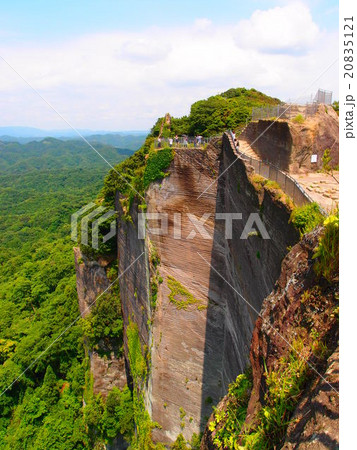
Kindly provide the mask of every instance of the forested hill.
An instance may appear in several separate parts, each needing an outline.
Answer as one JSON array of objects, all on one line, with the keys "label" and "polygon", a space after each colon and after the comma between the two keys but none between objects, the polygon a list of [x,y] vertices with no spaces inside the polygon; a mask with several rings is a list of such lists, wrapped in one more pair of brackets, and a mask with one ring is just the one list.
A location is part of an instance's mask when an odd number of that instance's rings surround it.
[{"label": "forested hill", "polygon": [[[16,143],[0,143],[0,199],[2,210],[0,219],[0,449],[21,450],[27,448],[40,449],[70,449],[89,448],[82,408],[86,374],[88,369],[84,354],[82,324],[78,321],[36,362],[37,358],[79,315],[76,289],[72,242],[70,238],[70,217],[75,211],[96,198],[109,167],[86,143],[77,141],[63,142],[56,139],[46,139],[41,142],[34,142],[24,145]],[[126,158],[122,151],[108,146],[95,146],[111,163],[116,164]],[[11,386],[12,381],[28,368],[27,373]]]},{"label": "forested hill", "polygon": [[[228,129],[235,129],[245,124],[247,119],[251,119],[252,107],[257,107],[280,104],[281,100],[266,95],[254,89],[238,88],[231,88],[225,92],[194,103],[191,107],[190,114],[181,118],[171,118],[171,126],[165,125],[163,131],[163,137],[186,134],[191,136],[200,134],[208,136],[223,132]],[[159,134],[163,118],[159,118],[151,131],[155,137]]]},{"label": "forested hill", "polygon": [[[46,138],[39,142],[33,141],[26,144],[21,144],[17,142],[4,142],[0,141],[0,173],[4,171],[20,172],[34,170],[75,168],[102,167],[106,169],[110,166],[83,140],[76,140],[64,141],[53,138]],[[134,151],[124,148],[116,148],[112,146],[96,143],[92,146],[112,165],[116,164],[125,156],[131,155]]]}]

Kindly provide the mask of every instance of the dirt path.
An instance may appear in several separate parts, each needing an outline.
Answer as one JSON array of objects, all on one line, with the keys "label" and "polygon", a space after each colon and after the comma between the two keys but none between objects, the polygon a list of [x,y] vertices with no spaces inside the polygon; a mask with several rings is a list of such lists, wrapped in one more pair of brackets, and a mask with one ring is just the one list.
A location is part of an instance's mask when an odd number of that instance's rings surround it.
[{"label": "dirt path", "polygon": [[[332,211],[338,206],[339,198],[339,185],[331,176],[323,173],[317,173],[300,174],[291,174],[306,191],[314,201],[315,201],[328,212]],[[334,176],[339,180],[339,173],[334,171]]]},{"label": "dirt path", "polygon": [[[334,210],[338,206],[339,196],[339,186],[332,176],[322,173],[310,172],[305,174],[298,174],[290,173],[290,176],[297,180],[298,182],[310,196],[315,201],[327,212]],[[245,140],[239,140],[239,147],[240,151],[247,155],[256,159],[261,159],[258,155]],[[339,180],[339,173],[334,171],[334,176]]]}]

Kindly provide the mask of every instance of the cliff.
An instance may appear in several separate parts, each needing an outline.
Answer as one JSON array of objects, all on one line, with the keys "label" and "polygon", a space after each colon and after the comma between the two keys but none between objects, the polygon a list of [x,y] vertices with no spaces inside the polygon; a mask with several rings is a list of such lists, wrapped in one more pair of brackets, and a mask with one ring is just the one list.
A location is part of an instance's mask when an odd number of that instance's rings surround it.
[{"label": "cliff", "polygon": [[[202,449],[225,448],[216,444],[225,421],[218,424],[217,414],[225,414],[239,405],[238,436],[231,435],[235,442],[256,439],[255,448],[265,448],[260,440],[269,439],[278,447],[292,448],[314,438],[318,429],[326,427],[320,442],[336,442],[338,400],[333,385],[338,381],[337,330],[337,281],[330,282],[315,273],[313,255],[323,233],[321,226],[302,239],[290,220],[293,204],[275,183],[262,181],[245,162],[237,157],[229,137],[225,133],[221,139],[212,139],[206,148],[185,148],[154,150],[149,141],[126,165],[128,176],[143,195],[141,199],[136,190],[123,184],[116,185],[112,177],[106,181],[109,194],[115,193],[115,207],[117,214],[117,269],[120,294],[111,287],[106,313],[119,306],[124,332],[115,342],[101,339],[94,347],[88,346],[95,391],[105,395],[114,386],[123,387],[126,381],[132,390],[135,433],[130,437],[132,447],[142,449],[169,446],[179,438],[187,441],[204,430]],[[75,249],[78,293],[82,313],[110,284],[112,257],[91,261]],[[274,401],[281,397],[280,384],[294,387],[296,393],[281,408],[288,410],[281,425],[259,427],[261,422],[275,416]],[[328,420],[322,413],[327,410],[331,413]],[[123,336],[123,358],[119,350]],[[210,414],[216,404],[218,413]],[[251,377],[246,371],[250,365]],[[322,380],[315,373],[323,375]]]},{"label": "cliff", "polygon": [[[164,179],[151,185],[145,195],[147,213],[162,213],[168,218],[167,232],[159,234],[149,230],[159,226],[149,219],[147,239],[138,239],[138,204],[134,202],[130,210],[130,217],[123,211],[120,193],[116,197],[116,207],[119,214],[118,235],[119,280],[124,324],[124,344],[126,359],[134,364],[127,332],[136,323],[143,355],[147,359],[148,373],[140,387],[144,397],[145,406],[152,419],[161,426],[152,432],[154,441],[173,442],[181,432],[187,440],[203,429],[213,407],[226,392],[228,385],[247,366],[251,338],[255,320],[265,297],[270,293],[280,272],[280,265],[288,247],[298,241],[298,234],[289,222],[290,209],[268,190],[258,192],[250,180],[251,173],[241,160],[237,160],[228,137],[224,134],[223,141],[217,140],[209,145],[207,149],[176,149],[174,158]],[[241,239],[244,228],[251,213],[258,214],[271,239],[265,239],[257,232],[250,232],[247,239]],[[225,239],[224,221],[216,216],[221,213],[242,213],[242,220],[233,220],[232,239]],[[206,233],[202,237],[192,223],[192,217],[200,218],[206,213],[204,226]],[[175,214],[180,215],[182,236],[177,235]]]},{"label": "cliff", "polygon": [[[311,116],[305,117],[297,115],[295,119],[289,120],[261,120],[249,123],[247,127],[239,138],[248,142],[259,157],[263,160],[267,160],[275,164],[283,170],[295,173],[301,170],[314,170],[321,169],[322,165],[322,159],[324,152],[328,147],[331,151],[331,155],[332,159],[331,163],[333,167],[338,166],[339,142],[339,130],[338,115],[331,106],[319,105],[317,112]],[[317,163],[311,163],[311,154],[317,154]]]},{"label": "cliff", "polygon": [[[97,297],[109,288],[111,283],[107,275],[107,269],[110,263],[113,258],[98,258],[98,260],[93,260],[84,255],[79,248],[74,248],[76,275],[77,292],[78,296],[80,313],[83,318],[87,317],[95,306]],[[126,385],[127,381],[124,356],[118,356],[118,351],[120,343],[116,346],[105,348],[105,356],[98,349],[93,349],[86,343],[87,351],[90,362],[90,369],[93,380],[93,391],[94,395],[101,393],[105,398],[111,389],[115,386],[122,389]]]},{"label": "cliff", "polygon": [[[240,436],[246,435],[245,444],[250,437],[259,435],[257,430],[259,426],[264,429],[271,447],[275,446],[286,449],[325,448],[338,448],[338,330],[338,283],[336,277],[331,284],[315,273],[313,255],[322,233],[321,227],[308,234],[288,253],[282,264],[281,273],[273,291],[263,302],[260,316],[257,320],[254,328],[250,352],[250,362],[252,370],[252,387],[248,398],[246,419],[242,426]],[[280,434],[275,435],[269,434],[269,420],[273,421],[276,410],[271,408],[273,394],[276,407],[277,398],[284,407],[285,424],[290,420],[287,430],[280,424]],[[214,444],[217,429],[207,427],[201,445],[201,450],[217,448]],[[231,397],[227,394],[220,403],[218,409],[225,415]],[[210,422],[215,421],[215,413],[210,417]],[[224,420],[219,426],[224,428]],[[254,448],[266,448],[262,445]],[[279,426],[275,423],[275,431]]]}]

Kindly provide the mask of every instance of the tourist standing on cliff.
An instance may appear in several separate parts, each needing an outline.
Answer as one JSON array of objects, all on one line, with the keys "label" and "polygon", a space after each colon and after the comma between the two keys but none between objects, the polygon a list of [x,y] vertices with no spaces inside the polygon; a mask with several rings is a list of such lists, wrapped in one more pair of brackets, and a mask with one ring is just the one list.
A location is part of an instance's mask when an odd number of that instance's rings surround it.
[{"label": "tourist standing on cliff", "polygon": [[176,133],[175,138],[175,144],[178,148],[179,138],[177,134]]},{"label": "tourist standing on cliff", "polygon": [[158,137],[158,148],[161,148],[161,137]]},{"label": "tourist standing on cliff", "polygon": [[169,145],[171,148],[173,144],[173,140],[170,136],[169,141]]}]

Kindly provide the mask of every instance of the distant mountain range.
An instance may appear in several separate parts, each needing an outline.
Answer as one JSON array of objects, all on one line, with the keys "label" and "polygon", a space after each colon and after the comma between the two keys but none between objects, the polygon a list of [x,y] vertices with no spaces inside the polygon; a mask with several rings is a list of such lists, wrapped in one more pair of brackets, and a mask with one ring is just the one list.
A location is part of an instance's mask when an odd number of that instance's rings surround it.
[{"label": "distant mountain range", "polygon": [[100,157],[84,140],[62,140],[50,137],[43,139],[39,142],[33,140],[26,144],[21,144],[17,142],[0,142],[0,176],[6,173],[20,173],[41,170],[83,169],[92,168],[104,168],[106,172],[110,169],[110,165],[115,165],[132,154],[133,150],[115,147],[100,143],[94,146],[102,157]]},{"label": "distant mountain range", "polygon": [[[0,141],[7,142],[17,142],[21,144],[26,144],[33,141],[40,141],[47,137],[51,137],[63,140],[81,140],[81,137],[73,130],[46,130],[29,127],[13,126],[11,127],[0,127]],[[92,143],[99,143],[125,149],[136,150],[142,145],[148,132],[144,130],[134,130],[113,132],[103,131],[98,131],[83,129],[78,130],[78,132]]]}]

